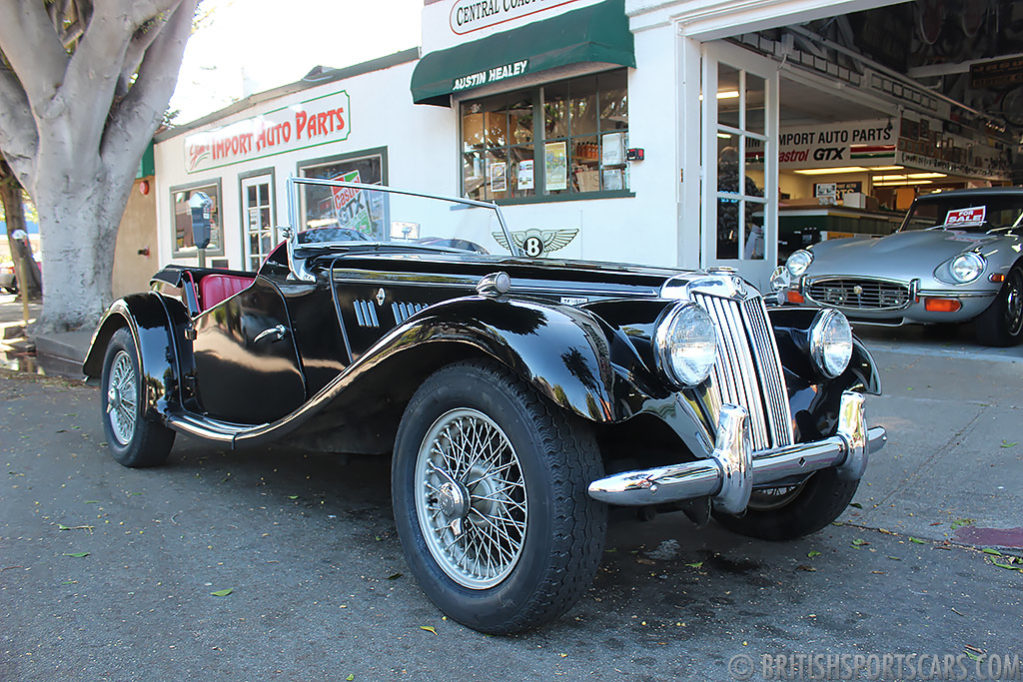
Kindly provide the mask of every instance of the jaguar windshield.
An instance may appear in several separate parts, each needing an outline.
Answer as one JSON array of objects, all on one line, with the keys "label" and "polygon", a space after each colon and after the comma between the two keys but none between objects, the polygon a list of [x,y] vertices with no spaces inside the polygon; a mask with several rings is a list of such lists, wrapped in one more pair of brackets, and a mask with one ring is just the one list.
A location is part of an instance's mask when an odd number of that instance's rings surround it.
[{"label": "jaguar windshield", "polygon": [[324,250],[341,250],[408,249],[483,254],[507,254],[511,252],[509,236],[499,209],[496,205],[465,199],[437,197],[380,186],[345,181],[304,178],[292,178],[288,181],[291,223],[297,230],[295,246],[303,251]]},{"label": "jaguar windshield", "polygon": [[937,194],[918,199],[913,205],[902,226],[903,231],[920,230],[938,227],[952,229],[985,231],[1018,227],[1023,219],[1023,196],[1006,194],[947,195]]}]

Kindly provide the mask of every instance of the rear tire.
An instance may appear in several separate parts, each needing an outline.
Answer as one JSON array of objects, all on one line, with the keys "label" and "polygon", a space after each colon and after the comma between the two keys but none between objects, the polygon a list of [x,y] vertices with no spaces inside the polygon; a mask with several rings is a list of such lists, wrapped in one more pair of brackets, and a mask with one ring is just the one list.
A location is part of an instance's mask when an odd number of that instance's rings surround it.
[{"label": "rear tire", "polygon": [[1023,268],[1017,265],[1011,268],[1002,287],[988,308],[976,318],[976,342],[986,345],[1002,347],[1018,345],[1023,339]]},{"label": "rear tire", "polygon": [[732,515],[715,512],[715,518],[724,527],[734,532],[751,537],[774,541],[792,540],[811,534],[827,526],[840,516],[854,496],[858,486],[858,481],[847,481],[839,477],[836,469],[830,468],[815,472],[806,481],[790,490],[781,488],[754,490],[749,506],[744,515]]},{"label": "rear tire", "polygon": [[397,433],[392,471],[392,500],[397,529],[408,565],[426,594],[447,616],[483,633],[506,634],[529,629],[555,618],[572,606],[591,584],[601,558],[606,531],[606,506],[589,498],[586,487],[603,473],[598,446],[588,426],[543,400],[533,389],[501,369],[488,364],[469,362],[447,366],[425,380],[406,407]]},{"label": "rear tire", "polygon": [[113,334],[107,347],[102,371],[101,386],[102,421],[111,453],[116,461],[127,467],[149,467],[164,463],[174,442],[175,432],[147,418],[144,390],[145,383],[140,374],[134,337],[128,328],[122,327]]}]

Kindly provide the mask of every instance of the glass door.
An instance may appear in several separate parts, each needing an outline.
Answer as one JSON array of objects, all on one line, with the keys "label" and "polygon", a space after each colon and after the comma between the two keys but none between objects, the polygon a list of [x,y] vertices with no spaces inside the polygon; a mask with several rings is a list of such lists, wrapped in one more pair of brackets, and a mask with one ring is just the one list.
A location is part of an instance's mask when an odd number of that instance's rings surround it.
[{"label": "glass door", "polygon": [[702,222],[701,267],[719,266],[733,267],[745,278],[764,290],[777,260],[778,174],[777,170],[778,78],[776,64],[737,46],[721,42],[709,42],[702,47],[702,101],[701,186]]},{"label": "glass door", "polygon": [[252,271],[258,270],[263,261],[279,241],[273,222],[274,210],[272,196],[272,175],[262,175],[243,179],[241,183],[242,199],[242,219],[244,234],[244,269]]}]

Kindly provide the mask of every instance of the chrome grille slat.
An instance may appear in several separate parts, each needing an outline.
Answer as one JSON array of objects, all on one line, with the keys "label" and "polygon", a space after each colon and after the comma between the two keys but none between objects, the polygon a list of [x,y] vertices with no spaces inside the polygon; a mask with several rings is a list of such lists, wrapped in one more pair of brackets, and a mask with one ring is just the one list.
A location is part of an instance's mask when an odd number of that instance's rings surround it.
[{"label": "chrome grille slat", "polygon": [[810,280],[807,284],[805,293],[810,300],[820,304],[853,309],[898,310],[906,307],[911,303],[910,287],[905,283],[893,280],[837,277]]},{"label": "chrome grille slat", "polygon": [[761,297],[755,296],[739,301],[696,292],[692,299],[710,313],[719,328],[717,359],[712,375],[712,387],[721,402],[739,405],[748,411],[754,452],[792,444],[791,418],[779,354],[773,332],[768,320],[766,307]]}]

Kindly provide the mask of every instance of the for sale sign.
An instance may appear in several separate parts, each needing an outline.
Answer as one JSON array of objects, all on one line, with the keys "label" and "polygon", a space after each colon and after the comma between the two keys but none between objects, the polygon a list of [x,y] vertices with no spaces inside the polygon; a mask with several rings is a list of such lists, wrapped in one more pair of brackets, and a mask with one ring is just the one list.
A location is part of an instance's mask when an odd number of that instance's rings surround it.
[{"label": "for sale sign", "polygon": [[986,206],[980,206],[951,210],[948,213],[945,222],[946,225],[951,225],[969,223],[984,223],[986,215]]}]

